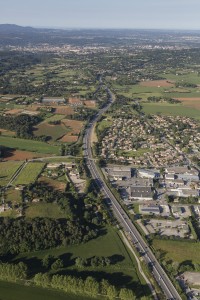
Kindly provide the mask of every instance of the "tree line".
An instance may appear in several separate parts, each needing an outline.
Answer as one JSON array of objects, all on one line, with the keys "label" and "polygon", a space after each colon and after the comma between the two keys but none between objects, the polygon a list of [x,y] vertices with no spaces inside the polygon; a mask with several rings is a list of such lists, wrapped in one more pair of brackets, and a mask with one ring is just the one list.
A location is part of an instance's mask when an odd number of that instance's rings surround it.
[{"label": "tree line", "polygon": [[47,249],[50,248],[54,248],[61,245],[65,246],[71,244],[79,244],[87,241],[97,236],[97,231],[88,227],[90,226],[81,225],[78,220],[74,221],[63,219],[36,218],[34,219],[28,220],[23,217],[16,219],[4,218],[0,218],[0,238],[1,242],[0,245],[0,254],[3,255],[11,253],[12,254],[16,254],[22,252],[27,252]]},{"label": "tree line", "polygon": [[84,281],[83,279],[70,276],[60,275],[55,275],[51,276],[47,273],[41,274],[43,273],[37,273],[34,278],[34,282],[37,286],[41,286],[45,288],[49,288],[50,287],[56,289],[61,290],[68,293],[78,294],[84,296],[96,297],[101,295],[106,298],[111,300],[116,298],[124,300],[131,300],[136,298],[132,290],[126,288],[122,288],[119,290],[113,285],[110,284],[107,280],[103,279],[100,283],[92,277],[88,276]]}]

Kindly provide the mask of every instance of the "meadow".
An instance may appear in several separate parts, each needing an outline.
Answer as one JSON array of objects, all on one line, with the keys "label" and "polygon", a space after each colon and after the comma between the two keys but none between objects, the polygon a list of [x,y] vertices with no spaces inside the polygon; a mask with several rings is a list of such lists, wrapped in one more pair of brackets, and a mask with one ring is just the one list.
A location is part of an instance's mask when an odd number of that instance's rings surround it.
[{"label": "meadow", "polygon": [[43,203],[41,202],[37,203],[32,203],[26,207],[25,214],[26,218],[34,218],[38,217],[45,218],[51,218],[55,219],[62,218],[66,218],[66,216],[59,206],[55,203]]},{"label": "meadow", "polygon": [[93,298],[87,297],[83,297],[75,295],[68,294],[49,289],[45,289],[37,287],[30,286],[30,287],[15,283],[11,283],[0,281],[0,299],[3,300],[28,300],[26,299],[33,300],[90,300]]},{"label": "meadow", "polygon": [[153,245],[154,249],[163,251],[166,253],[165,256],[166,260],[172,260],[181,263],[188,260],[188,261],[192,260],[193,263],[199,263],[200,244],[199,243],[195,243],[182,241],[178,241],[164,240],[154,239],[153,241]]},{"label": "meadow", "polygon": [[26,184],[24,185],[29,184],[35,182],[42,171],[45,165],[45,163],[39,162],[29,162],[22,170],[13,183],[15,185]]},{"label": "meadow", "polygon": [[3,146],[8,147],[12,149],[17,149],[22,150],[35,152],[45,154],[59,155],[59,147],[54,145],[50,145],[44,142],[32,140],[23,139],[19,138],[14,138],[10,137],[0,136],[0,144]]},{"label": "meadow", "polygon": [[[104,278],[110,281],[110,283],[120,287],[124,286],[135,289],[140,295],[141,291],[141,284],[144,285],[144,281],[137,269],[137,264],[133,256],[125,246],[119,233],[119,232],[111,227],[107,227],[106,232],[102,232],[101,236],[86,243],[79,245],[75,245],[42,251],[19,254],[15,259],[23,259],[24,262],[31,262],[35,273],[40,266],[39,262],[45,255],[49,254],[55,257],[61,257],[64,261],[65,268],[61,273],[85,278],[90,275],[98,279]],[[95,256],[101,256],[110,257],[116,261],[116,263],[112,265],[104,267],[92,267],[86,266],[81,269],[77,269],[74,264],[76,257],[81,257],[87,259]]]},{"label": "meadow", "polygon": [[7,185],[13,175],[21,165],[23,163],[21,162],[16,162],[8,161],[6,162],[0,162],[0,176],[1,184],[2,186]]},{"label": "meadow", "polygon": [[176,104],[160,103],[147,103],[143,102],[142,105],[143,111],[147,114],[156,114],[158,113],[166,115],[183,116],[185,116],[197,119],[198,120],[200,120],[200,115],[199,111],[193,108],[184,106],[185,105],[180,104]]}]

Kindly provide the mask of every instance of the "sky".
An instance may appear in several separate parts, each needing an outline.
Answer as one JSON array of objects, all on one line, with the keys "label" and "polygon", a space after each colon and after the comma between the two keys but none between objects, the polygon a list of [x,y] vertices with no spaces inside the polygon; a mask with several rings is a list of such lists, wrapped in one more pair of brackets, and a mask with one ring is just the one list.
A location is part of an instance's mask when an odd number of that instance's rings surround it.
[{"label": "sky", "polygon": [[0,0],[0,24],[15,24],[24,26],[60,28],[119,28],[154,29],[200,29],[200,0]]}]

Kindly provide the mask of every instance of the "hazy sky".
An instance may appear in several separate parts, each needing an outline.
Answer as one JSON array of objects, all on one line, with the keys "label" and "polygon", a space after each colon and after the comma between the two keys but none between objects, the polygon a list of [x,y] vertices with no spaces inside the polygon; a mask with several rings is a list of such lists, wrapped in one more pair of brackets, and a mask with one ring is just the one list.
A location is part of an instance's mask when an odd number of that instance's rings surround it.
[{"label": "hazy sky", "polygon": [[0,0],[0,23],[9,23],[23,25],[53,27],[80,28],[155,28],[178,29],[200,29],[200,0],[31,0]]}]

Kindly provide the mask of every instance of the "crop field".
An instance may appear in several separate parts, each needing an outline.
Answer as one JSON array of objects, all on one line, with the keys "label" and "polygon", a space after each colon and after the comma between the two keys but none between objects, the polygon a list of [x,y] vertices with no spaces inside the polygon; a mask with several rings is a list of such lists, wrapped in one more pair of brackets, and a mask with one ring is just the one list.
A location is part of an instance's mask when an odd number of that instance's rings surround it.
[{"label": "crop field", "polygon": [[71,129],[70,131],[70,135],[78,135],[82,129],[84,124],[82,121],[75,120],[63,119],[62,122],[66,127]]},{"label": "crop field", "polygon": [[153,242],[153,246],[155,249],[164,251],[166,253],[165,255],[166,259],[175,261],[181,263],[188,260],[192,260],[193,263],[199,263],[200,244],[198,243],[194,243],[182,241],[161,240],[159,240],[155,239]]},{"label": "crop field", "polygon": [[69,143],[73,143],[77,142],[78,138],[78,136],[68,135],[69,134],[65,135],[60,139],[59,140],[60,142]]},{"label": "crop field", "polygon": [[25,167],[20,173],[17,177],[13,184],[15,185],[24,184],[29,184],[35,182],[35,181],[38,177],[43,169],[45,165],[45,163],[39,162],[29,162]]},{"label": "crop field", "polygon": [[72,107],[68,106],[53,106],[54,110],[55,110],[54,113],[60,115],[67,115],[65,116],[69,115],[73,115],[74,113],[74,111]]},{"label": "crop field", "polygon": [[166,80],[153,80],[151,81],[146,81],[140,82],[140,85],[146,87],[170,87],[174,86],[174,83]]},{"label": "crop field", "polygon": [[34,218],[38,217],[47,218],[51,218],[55,219],[60,218],[66,218],[66,216],[60,208],[56,203],[43,203],[37,202],[39,203],[33,203],[29,205],[28,206],[25,211],[26,218]]},{"label": "crop field", "polygon": [[10,137],[0,136],[0,144],[3,146],[8,147],[14,149],[24,150],[27,151],[31,151],[39,153],[43,153],[55,155],[59,155],[59,148],[58,146],[50,145],[44,142],[37,141]]},{"label": "crop field", "polygon": [[6,149],[6,151],[4,153],[4,159],[2,160],[7,161],[20,161],[28,159],[36,158],[42,156],[33,152],[25,151],[16,150],[12,149]]},{"label": "crop field", "polygon": [[0,178],[1,184],[2,186],[7,185],[11,178],[17,170],[21,165],[23,163],[19,162],[15,162],[9,161],[7,162],[0,162]]},{"label": "crop field", "polygon": [[148,114],[153,114],[160,113],[165,115],[186,116],[200,120],[200,116],[199,111],[193,108],[184,106],[180,104],[176,104],[160,103],[142,103],[143,111]]},{"label": "crop field", "polygon": [[189,107],[190,107],[200,110],[200,98],[196,98],[190,97],[192,98],[176,98],[179,100],[183,103],[184,106]]},{"label": "crop field", "polygon": [[1,300],[28,300],[26,299],[33,300],[90,300],[95,298],[86,297],[86,296],[83,297],[75,295],[68,294],[49,289],[45,289],[37,287],[27,286],[15,283],[11,283],[0,281],[0,286]]}]

